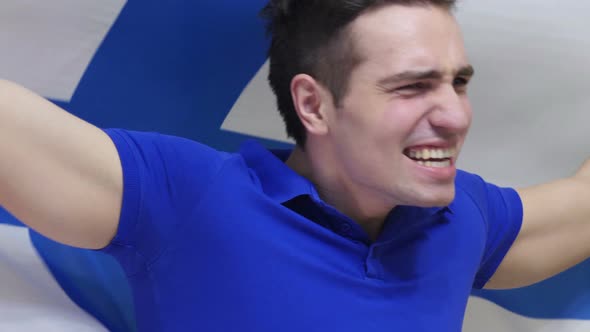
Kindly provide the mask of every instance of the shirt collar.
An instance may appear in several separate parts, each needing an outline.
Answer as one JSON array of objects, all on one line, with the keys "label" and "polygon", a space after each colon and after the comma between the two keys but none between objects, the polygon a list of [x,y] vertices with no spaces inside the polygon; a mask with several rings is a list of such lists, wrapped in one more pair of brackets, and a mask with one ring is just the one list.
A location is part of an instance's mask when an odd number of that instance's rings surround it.
[{"label": "shirt collar", "polygon": [[[288,149],[270,151],[255,140],[247,140],[240,148],[239,152],[244,159],[248,167],[252,169],[256,174],[264,191],[268,196],[281,204],[298,196],[304,195],[308,195],[315,200],[320,200],[319,196],[313,185],[309,180],[298,174],[285,164],[292,150]],[[431,217],[435,215],[441,215],[447,212],[453,214],[451,206],[443,207],[421,208],[409,206],[399,206],[394,208],[387,219],[391,221],[402,214],[404,219],[408,217],[419,218]]]},{"label": "shirt collar", "polygon": [[313,185],[310,181],[298,174],[285,164],[292,150],[276,150],[270,151],[254,140],[249,140],[242,144],[239,152],[244,159],[248,167],[254,171],[258,178],[264,192],[272,199],[281,204],[298,196],[305,195],[309,195],[312,197],[318,197]]},{"label": "shirt collar", "polygon": [[435,224],[440,223],[445,223],[450,220],[445,215],[453,213],[450,207],[440,207],[424,208],[412,206],[400,206],[395,207],[390,213],[386,219],[381,233],[377,242],[382,243],[388,243],[395,240],[401,240]]}]

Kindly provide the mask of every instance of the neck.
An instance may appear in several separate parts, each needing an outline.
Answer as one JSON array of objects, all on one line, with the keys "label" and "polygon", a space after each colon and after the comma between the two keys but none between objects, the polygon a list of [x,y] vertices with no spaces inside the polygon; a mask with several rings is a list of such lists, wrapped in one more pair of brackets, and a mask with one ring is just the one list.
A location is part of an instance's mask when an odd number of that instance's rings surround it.
[{"label": "neck", "polygon": [[[319,151],[311,151],[309,147],[304,150],[296,146],[286,163],[293,170],[313,183],[322,200],[329,204],[359,224],[365,231],[371,240],[376,240],[382,229],[386,217],[394,206],[394,205],[375,194],[356,185],[346,177],[336,165],[333,158]],[[311,155],[319,157],[314,159]]]}]

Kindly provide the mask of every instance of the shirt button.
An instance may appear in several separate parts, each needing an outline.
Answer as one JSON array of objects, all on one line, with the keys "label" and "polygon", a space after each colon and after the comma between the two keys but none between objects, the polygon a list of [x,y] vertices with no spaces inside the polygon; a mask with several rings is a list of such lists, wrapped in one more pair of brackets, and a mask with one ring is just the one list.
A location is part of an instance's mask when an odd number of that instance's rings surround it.
[{"label": "shirt button", "polygon": [[350,236],[352,232],[352,227],[347,223],[340,223],[338,227],[338,232],[342,235],[346,236]]}]

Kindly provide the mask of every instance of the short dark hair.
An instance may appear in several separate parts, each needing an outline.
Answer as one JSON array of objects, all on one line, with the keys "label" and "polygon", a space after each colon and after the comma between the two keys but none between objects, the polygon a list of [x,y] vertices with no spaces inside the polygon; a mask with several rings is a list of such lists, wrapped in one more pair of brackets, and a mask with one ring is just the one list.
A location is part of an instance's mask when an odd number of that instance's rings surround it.
[{"label": "short dark hair", "polygon": [[261,16],[267,20],[267,32],[272,40],[268,52],[270,62],[269,83],[276,97],[278,109],[285,123],[288,136],[293,138],[299,146],[304,147],[306,139],[306,132],[295,110],[290,89],[292,79],[299,74],[308,74],[329,89],[337,106],[347,91],[349,78],[352,71],[362,60],[358,53],[354,51],[354,40],[347,34],[346,27],[365,11],[391,4],[411,6],[418,5],[435,5],[452,11],[457,0],[270,0],[261,12]]}]

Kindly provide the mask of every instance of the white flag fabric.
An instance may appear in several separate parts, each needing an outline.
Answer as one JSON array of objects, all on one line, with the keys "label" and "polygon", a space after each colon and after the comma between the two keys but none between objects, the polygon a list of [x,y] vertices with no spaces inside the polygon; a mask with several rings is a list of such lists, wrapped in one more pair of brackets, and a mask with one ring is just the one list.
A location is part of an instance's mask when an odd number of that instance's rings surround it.
[{"label": "white flag fabric", "polygon": [[56,281],[37,253],[30,240],[27,228],[10,225],[0,224],[0,331],[48,331],[52,332],[73,331],[107,331],[97,320],[77,306],[65,293]]},{"label": "white flag fabric", "polygon": [[[0,77],[21,83],[75,114],[101,127],[119,127],[138,130],[153,130],[194,139],[223,150],[235,150],[243,139],[250,136],[258,137],[269,147],[289,146],[266,79],[266,41],[262,22],[256,17],[266,0],[164,1],[146,0],[2,0],[0,6]],[[585,91],[590,85],[590,38],[586,34],[590,27],[587,19],[590,3],[571,0],[462,0],[456,14],[463,28],[468,52],[477,72],[470,92],[474,110],[474,123],[460,162],[461,168],[480,174],[489,181],[506,186],[530,185],[570,174],[590,155],[590,111],[590,95]],[[6,212],[0,210],[0,330],[21,331],[134,331],[135,327],[130,291],[120,268],[110,257],[57,244],[27,230]],[[466,332],[590,331],[590,264],[585,262],[563,273],[531,287],[508,291],[476,291],[470,299],[464,326]]]}]

